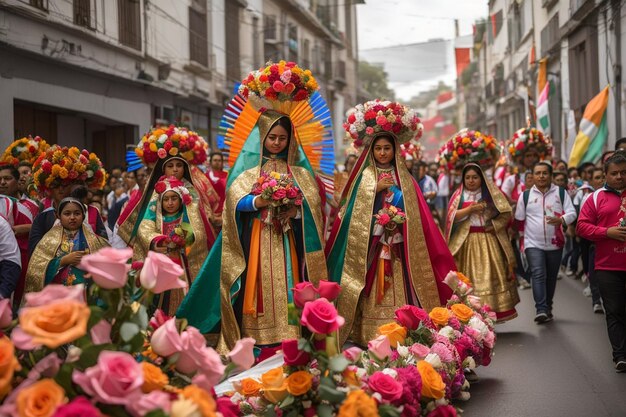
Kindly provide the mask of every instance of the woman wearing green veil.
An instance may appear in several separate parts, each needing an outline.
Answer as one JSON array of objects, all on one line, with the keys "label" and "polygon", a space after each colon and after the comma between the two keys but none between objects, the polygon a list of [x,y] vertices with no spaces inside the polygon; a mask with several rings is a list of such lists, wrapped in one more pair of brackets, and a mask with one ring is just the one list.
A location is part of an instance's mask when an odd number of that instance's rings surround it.
[{"label": "woman wearing green veil", "polygon": [[[323,250],[323,218],[321,208],[321,197],[313,169],[303,147],[315,121],[302,116],[302,111],[314,114],[307,102],[300,100],[294,103],[274,105],[279,111],[262,108],[260,112],[247,100],[228,134],[231,148],[230,160],[236,158],[228,176],[222,231],[177,313],[177,317],[184,317],[203,333],[220,332],[220,348],[231,349],[241,337],[255,338],[257,346],[270,347],[281,343],[283,339],[300,337],[300,325],[290,312],[294,307],[291,290],[298,282],[311,281],[315,283],[327,277],[326,265]],[[276,209],[253,191],[267,177],[284,178],[300,191],[296,204],[288,204]],[[241,149],[238,155],[233,155],[233,149]]]}]

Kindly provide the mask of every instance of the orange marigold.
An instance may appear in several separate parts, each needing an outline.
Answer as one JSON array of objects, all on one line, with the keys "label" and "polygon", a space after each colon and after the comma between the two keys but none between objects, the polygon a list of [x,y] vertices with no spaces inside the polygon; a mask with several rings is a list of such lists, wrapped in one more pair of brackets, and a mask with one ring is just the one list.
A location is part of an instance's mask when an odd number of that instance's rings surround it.
[{"label": "orange marigold", "polygon": [[379,417],[378,409],[376,401],[361,390],[356,390],[350,392],[344,402],[339,409],[337,416],[340,417]]}]

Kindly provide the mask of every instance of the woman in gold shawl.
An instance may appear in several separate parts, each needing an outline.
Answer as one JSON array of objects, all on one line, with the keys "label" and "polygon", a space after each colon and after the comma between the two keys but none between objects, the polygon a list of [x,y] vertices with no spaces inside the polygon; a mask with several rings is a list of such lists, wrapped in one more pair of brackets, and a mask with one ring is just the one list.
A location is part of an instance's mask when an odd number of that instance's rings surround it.
[{"label": "woman in gold shawl", "polygon": [[513,272],[515,264],[513,252],[507,230],[511,220],[512,210],[506,198],[491,180],[487,179],[479,165],[471,162],[464,166],[462,173],[462,183],[450,200],[446,225],[446,236],[450,250],[454,256],[459,270],[469,277],[474,287],[474,293],[481,298],[482,302],[489,305],[495,311],[499,321],[506,321],[517,316],[515,306],[519,301],[516,283]]},{"label": "woman in gold shawl", "polygon": [[[300,281],[307,280],[315,282],[326,277],[326,265],[323,253],[321,199],[312,169],[295,136],[291,120],[288,116],[273,110],[266,110],[259,116],[229,174],[223,216],[222,230],[203,267],[210,274],[203,274],[194,282],[177,315],[185,318],[203,333],[210,333],[220,329],[220,347],[231,348],[242,337],[254,337],[258,346],[271,347],[280,343],[283,339],[300,337],[299,321],[290,319],[298,315],[288,313],[294,308],[291,289]],[[251,193],[263,174],[268,175],[291,175],[293,182],[302,192],[302,204],[283,207],[272,214],[278,222],[268,221],[269,209],[267,201]]]}]

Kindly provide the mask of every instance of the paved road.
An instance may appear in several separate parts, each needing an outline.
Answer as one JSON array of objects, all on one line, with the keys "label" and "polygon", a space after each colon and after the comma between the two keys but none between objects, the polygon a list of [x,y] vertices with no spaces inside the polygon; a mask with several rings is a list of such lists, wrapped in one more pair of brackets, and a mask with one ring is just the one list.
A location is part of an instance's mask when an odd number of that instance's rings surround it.
[{"label": "paved road", "polygon": [[520,290],[521,301],[518,307],[519,317],[510,322],[496,326],[497,340],[495,355],[489,367],[476,369],[481,381],[471,386],[471,400],[456,404],[464,410],[463,417],[511,417],[526,416],[541,417],[626,416],[626,373],[618,374],[614,372],[604,316],[592,313],[591,299],[582,295],[583,283],[569,278],[558,281],[554,306],[555,321],[539,326],[533,322],[534,312],[531,290]]}]

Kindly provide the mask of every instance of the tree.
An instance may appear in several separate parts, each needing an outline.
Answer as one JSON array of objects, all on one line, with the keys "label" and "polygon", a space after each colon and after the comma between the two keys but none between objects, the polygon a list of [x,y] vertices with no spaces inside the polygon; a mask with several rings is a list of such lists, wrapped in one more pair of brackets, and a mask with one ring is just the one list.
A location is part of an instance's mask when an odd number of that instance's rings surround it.
[{"label": "tree", "polygon": [[394,100],[395,98],[394,92],[388,86],[388,75],[381,66],[371,64],[365,61],[359,61],[358,72],[361,87],[368,93],[370,99],[380,98],[381,99]]}]

